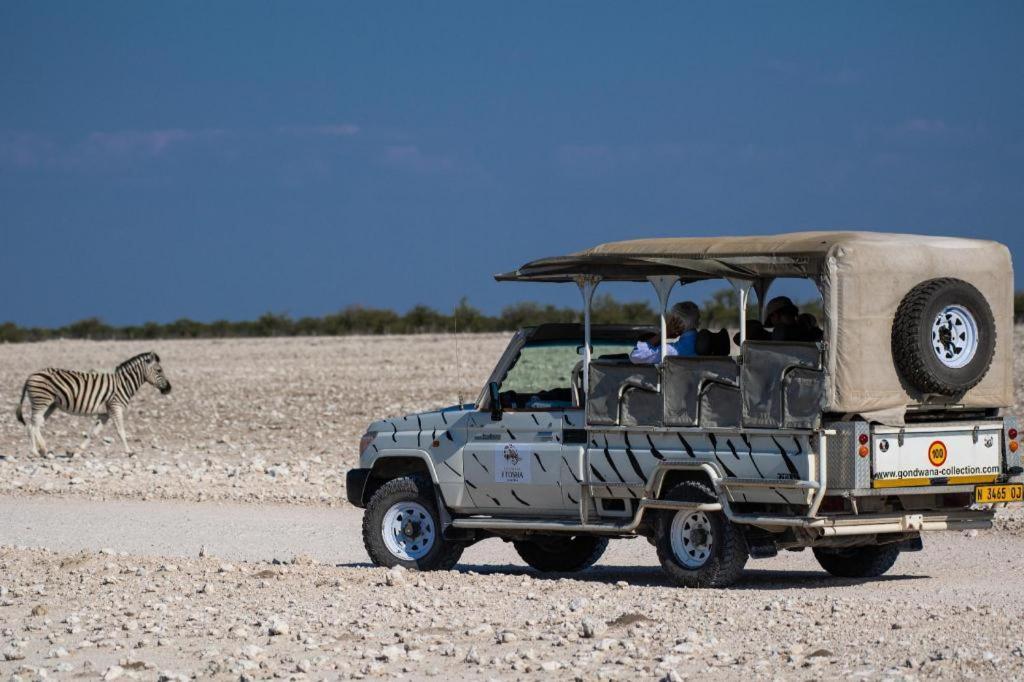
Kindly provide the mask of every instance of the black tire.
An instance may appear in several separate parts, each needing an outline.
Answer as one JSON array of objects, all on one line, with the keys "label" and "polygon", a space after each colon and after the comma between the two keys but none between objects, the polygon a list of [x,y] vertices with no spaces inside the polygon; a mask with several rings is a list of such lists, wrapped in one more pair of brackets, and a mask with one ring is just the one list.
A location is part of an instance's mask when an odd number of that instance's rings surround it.
[{"label": "black tire", "polygon": [[897,543],[857,547],[841,549],[821,548],[813,548],[814,556],[825,571],[836,577],[853,578],[868,578],[879,577],[888,571],[894,564],[901,552]]},{"label": "black tire", "polygon": [[542,572],[578,572],[589,568],[599,560],[607,548],[609,540],[605,537],[588,536],[548,535],[550,536],[534,536],[529,540],[514,541],[513,544],[520,557],[531,567]]},{"label": "black tire", "polygon": [[[959,279],[940,278],[926,281],[913,288],[904,298],[898,307],[892,329],[891,342],[893,359],[899,373],[910,386],[924,393],[951,396],[961,395],[979,383],[987,373],[995,353],[996,335],[995,321],[990,307],[981,292],[972,285]],[[949,367],[941,362],[932,343],[939,344],[946,349],[947,357],[951,357],[956,348],[957,337],[965,332],[957,332],[952,325],[947,325],[944,332],[934,332],[933,324],[946,307],[953,305],[960,306],[969,312],[977,328],[977,346],[973,358],[962,367]]]},{"label": "black tire", "polygon": [[[425,570],[448,570],[456,565],[464,549],[465,545],[447,540],[443,537],[436,499],[430,479],[424,476],[409,476],[391,480],[378,489],[367,504],[364,514],[362,528],[364,545],[373,563],[378,566],[389,567],[400,565],[410,569]],[[432,546],[425,555],[412,559],[404,558],[393,553],[385,542],[383,525],[385,516],[392,507],[403,502],[414,502],[428,512],[433,532]]]},{"label": "black tire", "polygon": [[[687,514],[687,512],[662,511],[657,513],[654,525],[654,539],[658,557],[666,574],[678,585],[689,587],[725,587],[734,583],[741,575],[748,557],[748,551],[744,534],[740,528],[730,522],[722,512],[702,512],[710,524],[711,549],[704,563],[698,566],[687,566],[677,557],[672,545],[672,524],[678,514]],[[692,502],[716,502],[716,496],[706,484],[695,481],[685,481],[676,485],[666,493],[665,499]]]}]

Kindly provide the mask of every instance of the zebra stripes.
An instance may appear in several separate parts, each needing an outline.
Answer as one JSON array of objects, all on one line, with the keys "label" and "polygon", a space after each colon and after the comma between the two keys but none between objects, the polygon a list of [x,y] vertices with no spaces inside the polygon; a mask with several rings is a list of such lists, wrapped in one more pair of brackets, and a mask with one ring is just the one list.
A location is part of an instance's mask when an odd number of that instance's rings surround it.
[{"label": "zebra stripes", "polygon": [[[46,368],[29,376],[24,386],[16,411],[17,421],[27,425],[33,454],[38,456],[40,449],[46,452],[46,444],[41,432],[45,420],[57,409],[76,415],[97,415],[97,422],[80,447],[84,449],[90,438],[96,436],[108,419],[113,421],[126,452],[129,451],[123,421],[124,410],[143,383],[151,383],[164,394],[171,392],[171,386],[164,374],[157,353],[147,352],[133,357],[120,364],[112,373],[86,372],[54,368]],[[28,421],[23,418],[22,404],[27,396],[29,401],[30,413]]]}]

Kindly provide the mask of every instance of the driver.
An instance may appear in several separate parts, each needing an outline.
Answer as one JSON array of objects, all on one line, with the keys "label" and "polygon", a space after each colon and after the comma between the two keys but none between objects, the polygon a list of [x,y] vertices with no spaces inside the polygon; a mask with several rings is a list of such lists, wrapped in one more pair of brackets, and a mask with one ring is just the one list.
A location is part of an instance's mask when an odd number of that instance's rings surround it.
[{"label": "driver", "polygon": [[[666,321],[666,332],[669,338],[678,337],[676,341],[668,343],[666,349],[666,356],[677,355],[691,357],[697,355],[696,350],[697,331],[700,323],[700,309],[693,301],[685,301],[676,304],[672,307]],[[661,353],[660,345],[662,341],[657,333],[647,338],[639,340],[630,355],[630,360],[635,364],[652,364],[660,361]]]}]

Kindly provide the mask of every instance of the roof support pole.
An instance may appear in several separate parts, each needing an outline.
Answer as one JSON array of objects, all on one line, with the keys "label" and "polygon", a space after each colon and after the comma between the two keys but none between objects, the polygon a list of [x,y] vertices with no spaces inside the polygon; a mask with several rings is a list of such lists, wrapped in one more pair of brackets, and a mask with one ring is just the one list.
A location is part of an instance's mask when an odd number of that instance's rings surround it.
[{"label": "roof support pole", "polygon": [[741,346],[746,342],[746,315],[748,296],[751,285],[751,281],[728,278],[729,283],[737,293],[739,298],[739,320],[740,328],[739,333]]},{"label": "roof support pole", "polygon": [[678,276],[664,275],[659,276],[648,276],[647,278],[653,286],[659,299],[660,309],[660,362],[665,360],[667,352],[667,327],[666,316],[669,297],[672,289],[679,280]]},{"label": "roof support pole", "polygon": [[584,308],[584,337],[583,382],[582,390],[586,393],[589,386],[589,367],[592,355],[591,332],[591,309],[594,292],[600,281],[599,277],[591,275],[581,275],[574,278],[583,298]]},{"label": "roof support pole", "polygon": [[764,316],[767,300],[767,295],[769,288],[776,278],[772,277],[763,277],[755,281],[754,286],[754,290],[757,296],[758,302],[758,318],[763,324],[765,321]]}]

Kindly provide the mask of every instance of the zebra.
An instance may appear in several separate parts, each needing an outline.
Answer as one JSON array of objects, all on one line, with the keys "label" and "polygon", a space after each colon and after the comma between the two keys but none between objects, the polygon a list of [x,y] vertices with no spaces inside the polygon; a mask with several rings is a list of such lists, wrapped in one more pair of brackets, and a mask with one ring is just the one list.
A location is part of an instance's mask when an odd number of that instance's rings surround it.
[{"label": "zebra", "polygon": [[[159,356],[153,351],[134,356],[118,365],[113,373],[89,372],[52,368],[46,368],[29,376],[24,385],[15,413],[19,422],[27,426],[31,442],[32,455],[38,456],[40,447],[44,453],[48,451],[41,430],[46,419],[58,408],[67,413],[77,415],[97,415],[97,421],[80,446],[80,451],[97,435],[108,420],[112,420],[127,454],[131,453],[124,428],[124,410],[143,383],[151,383],[164,394],[171,392],[171,386],[162,369]],[[22,404],[27,394],[31,413],[27,424],[23,416]]]}]

